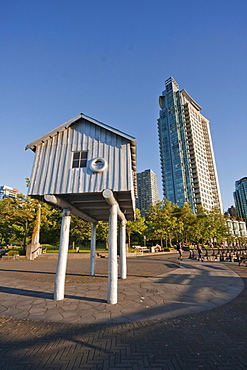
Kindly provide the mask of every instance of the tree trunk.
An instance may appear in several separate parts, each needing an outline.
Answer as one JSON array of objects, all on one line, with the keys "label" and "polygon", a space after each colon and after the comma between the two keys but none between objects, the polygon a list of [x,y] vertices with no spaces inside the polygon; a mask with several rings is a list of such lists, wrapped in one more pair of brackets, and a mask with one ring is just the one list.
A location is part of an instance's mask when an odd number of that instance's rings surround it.
[{"label": "tree trunk", "polygon": [[23,245],[25,251],[26,248],[26,244],[27,236],[28,224],[28,220],[25,221],[25,227],[24,236]]}]

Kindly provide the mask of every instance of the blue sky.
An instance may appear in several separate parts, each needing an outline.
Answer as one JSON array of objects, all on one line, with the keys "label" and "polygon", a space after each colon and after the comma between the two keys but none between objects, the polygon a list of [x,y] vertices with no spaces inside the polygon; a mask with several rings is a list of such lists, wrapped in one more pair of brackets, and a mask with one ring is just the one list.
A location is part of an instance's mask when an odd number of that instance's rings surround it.
[{"label": "blue sky", "polygon": [[0,184],[15,187],[25,194],[25,177],[30,176],[34,154],[31,150],[23,150],[27,144],[80,113],[88,115],[137,138],[138,144],[137,168],[138,172],[151,168],[158,175],[161,194],[161,183],[157,127],[157,119],[159,115],[158,97],[164,89],[164,81],[172,75],[181,89],[185,89],[202,108],[202,114],[209,119],[224,209],[232,205],[235,181],[247,175],[245,150],[246,146],[247,60],[247,0],[232,1],[226,0],[76,0],[0,0],[0,91],[1,95],[0,106],[1,133],[0,138]]}]

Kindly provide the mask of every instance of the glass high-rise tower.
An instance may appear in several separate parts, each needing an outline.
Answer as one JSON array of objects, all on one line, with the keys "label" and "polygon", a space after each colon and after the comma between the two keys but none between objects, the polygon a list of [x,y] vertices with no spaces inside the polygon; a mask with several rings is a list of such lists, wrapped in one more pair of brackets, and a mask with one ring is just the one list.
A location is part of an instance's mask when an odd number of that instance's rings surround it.
[{"label": "glass high-rise tower", "polygon": [[185,90],[179,90],[179,86],[174,79],[171,77],[165,81],[165,89],[159,99],[160,109],[160,117],[158,120],[158,125],[160,156],[162,176],[163,196],[179,206],[183,206],[185,202],[190,204],[194,212],[198,204],[202,205],[207,211],[216,208],[223,212],[219,186],[208,120],[200,113],[202,108],[195,102]]},{"label": "glass high-rise tower", "polygon": [[235,182],[235,191],[233,194],[234,199],[238,217],[243,218],[246,224],[247,224],[247,177],[244,177],[239,180]]}]

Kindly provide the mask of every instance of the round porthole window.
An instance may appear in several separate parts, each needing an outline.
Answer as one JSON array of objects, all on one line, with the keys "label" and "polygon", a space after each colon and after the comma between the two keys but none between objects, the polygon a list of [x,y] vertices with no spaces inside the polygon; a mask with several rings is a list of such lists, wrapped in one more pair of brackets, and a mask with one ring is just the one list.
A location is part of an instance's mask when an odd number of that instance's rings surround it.
[{"label": "round porthole window", "polygon": [[95,173],[102,172],[107,168],[107,163],[105,159],[101,158],[96,158],[92,160],[90,164],[90,168],[92,172],[97,172]]}]

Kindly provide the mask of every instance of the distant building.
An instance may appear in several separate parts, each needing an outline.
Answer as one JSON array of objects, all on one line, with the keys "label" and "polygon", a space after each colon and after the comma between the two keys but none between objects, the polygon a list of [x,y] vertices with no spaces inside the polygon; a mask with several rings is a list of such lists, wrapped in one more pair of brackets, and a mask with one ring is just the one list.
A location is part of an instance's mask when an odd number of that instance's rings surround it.
[{"label": "distant building", "polygon": [[228,207],[227,213],[232,217],[237,217],[237,214],[236,207],[232,206],[229,208]]},{"label": "distant building", "polygon": [[144,217],[147,212],[148,212],[150,205],[155,205],[159,199],[158,190],[158,183],[156,174],[150,169],[149,169],[137,174],[137,181],[138,197],[136,200],[136,206],[140,211],[142,216]]},{"label": "distant building", "polygon": [[243,218],[243,219],[247,225],[247,177],[244,177],[239,180],[235,182],[235,190],[233,194],[235,204],[238,218]]},{"label": "distant building", "polygon": [[174,79],[171,77],[165,81],[165,89],[159,99],[160,109],[160,117],[158,120],[158,125],[160,156],[162,176],[163,194],[165,198],[181,207],[185,203],[189,203],[194,213],[197,205],[201,205],[207,210],[214,208],[219,209],[223,214],[223,210],[214,156],[209,125],[209,121],[200,112],[201,108],[185,90],[179,90],[179,86]]},{"label": "distant building", "polygon": [[5,185],[1,185],[3,186],[0,186],[0,199],[6,198],[7,197],[16,198],[18,191],[19,190]]}]

